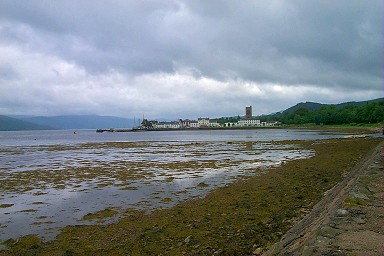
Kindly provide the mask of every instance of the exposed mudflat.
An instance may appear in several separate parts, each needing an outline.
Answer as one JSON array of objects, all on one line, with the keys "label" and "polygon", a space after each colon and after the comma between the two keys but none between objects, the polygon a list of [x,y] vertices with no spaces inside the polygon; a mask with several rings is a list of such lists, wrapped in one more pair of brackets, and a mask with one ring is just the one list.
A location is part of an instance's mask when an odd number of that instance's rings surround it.
[{"label": "exposed mudflat", "polygon": [[0,243],[10,238],[15,239],[25,235],[35,234],[47,240],[52,239],[59,233],[59,229],[65,226],[91,224],[95,221],[91,218],[83,218],[92,214],[98,215],[106,209],[116,212],[116,214],[98,221],[111,223],[124,213],[126,209],[144,210],[148,212],[155,209],[168,208],[188,199],[205,196],[209,191],[245,177],[256,176],[274,166],[279,166],[285,162],[314,156],[314,152],[303,148],[293,143],[239,141],[183,142],[162,142],[154,141],[152,142],[111,142],[68,145],[52,145],[18,146],[6,147],[6,152],[0,151],[0,178],[1,182],[0,193]]},{"label": "exposed mudflat", "polygon": [[[334,252],[348,246],[343,231],[339,234],[329,229],[335,236],[331,238],[326,233],[322,234],[322,227],[332,223],[343,226],[337,221],[344,219],[351,221],[358,216],[353,212],[356,207],[369,207],[371,202],[377,202],[374,196],[382,199],[381,189],[375,185],[376,179],[372,178],[372,188],[366,190],[372,194],[366,194],[367,198],[360,196],[365,194],[358,190],[360,198],[346,197],[354,190],[346,190],[342,193],[331,189],[347,182],[349,187],[354,187],[354,177],[363,177],[359,173],[373,165],[364,163],[373,163],[379,170],[383,162],[378,160],[366,161],[368,155],[373,156],[372,152],[383,140],[368,138],[349,138],[309,141],[294,141],[300,148],[314,153],[313,157],[289,161],[279,166],[271,167],[268,172],[261,173],[257,176],[247,177],[209,192],[205,197],[184,201],[170,208],[156,210],[149,213],[128,209],[121,215],[119,220],[113,223],[75,226],[70,226],[62,229],[60,234],[52,241],[43,241],[39,236],[31,235],[15,240],[11,238],[3,243],[6,250],[1,251],[0,255],[258,255],[265,253],[299,222],[302,227],[307,223],[315,223],[316,227],[306,232],[308,239],[293,248],[297,255]],[[331,208],[341,217],[333,218],[332,211],[328,214],[329,223],[325,217],[316,223],[306,217],[306,221],[300,222],[324,198],[343,198],[338,195],[346,195],[344,199]],[[84,219],[99,220],[116,215],[114,208],[85,215]],[[373,239],[380,241],[382,232],[378,228],[364,229]],[[372,222],[368,218],[360,216],[357,221],[364,225]],[[374,215],[378,226],[382,223],[382,215]],[[322,243],[322,237],[336,242]],[[290,231],[293,238],[289,243],[298,241]],[[326,207],[316,210],[320,215]],[[288,141],[280,144],[292,145]],[[351,230],[354,235],[357,230]]]}]

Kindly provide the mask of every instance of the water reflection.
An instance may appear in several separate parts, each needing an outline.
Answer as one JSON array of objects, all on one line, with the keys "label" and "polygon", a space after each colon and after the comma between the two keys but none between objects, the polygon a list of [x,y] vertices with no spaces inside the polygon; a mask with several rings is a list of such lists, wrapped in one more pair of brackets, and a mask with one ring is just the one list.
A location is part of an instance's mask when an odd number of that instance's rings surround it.
[{"label": "water reflection", "polygon": [[1,146],[0,151],[0,179],[1,183],[0,210],[0,241],[32,233],[36,233],[49,239],[58,233],[59,228],[69,225],[89,223],[81,218],[88,213],[98,211],[108,208],[118,209],[122,212],[127,208],[150,210],[170,206],[190,198],[203,196],[214,188],[225,185],[240,177],[256,175],[269,167],[278,165],[286,161],[314,156],[314,152],[303,149],[294,144],[248,141],[156,141],[136,142],[97,142],[69,145],[41,145]]}]

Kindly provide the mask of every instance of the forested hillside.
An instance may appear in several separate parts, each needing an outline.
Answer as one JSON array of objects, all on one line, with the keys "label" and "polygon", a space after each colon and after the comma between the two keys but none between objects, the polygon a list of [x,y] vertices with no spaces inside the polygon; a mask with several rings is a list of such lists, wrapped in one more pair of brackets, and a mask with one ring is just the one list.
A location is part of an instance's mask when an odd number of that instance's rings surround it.
[{"label": "forested hillside", "polygon": [[[303,108],[311,111],[315,111],[320,109],[322,107],[330,106],[329,104],[325,104],[313,102],[301,102],[283,111],[284,112],[292,113],[293,112],[298,109]],[[366,105],[367,103],[384,101],[384,98],[379,98],[375,99],[366,101],[357,101],[345,102],[337,104],[333,104],[337,109],[341,109],[347,106],[352,106],[357,107]]]},{"label": "forested hillside", "polygon": [[357,106],[355,105],[346,105],[341,108],[336,105],[329,105],[323,106],[317,110],[312,111],[305,108],[298,108],[291,112],[286,111],[272,115],[262,117],[262,121],[276,120],[281,122],[284,124],[304,124],[308,123],[323,124],[361,124],[384,123],[384,100],[381,101],[369,102],[364,105]]}]

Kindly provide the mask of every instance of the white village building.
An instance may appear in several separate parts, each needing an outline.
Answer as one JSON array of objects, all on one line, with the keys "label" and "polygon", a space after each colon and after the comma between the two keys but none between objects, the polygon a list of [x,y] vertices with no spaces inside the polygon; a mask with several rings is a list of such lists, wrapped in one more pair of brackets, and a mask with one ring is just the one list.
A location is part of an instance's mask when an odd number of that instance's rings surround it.
[{"label": "white village building", "polygon": [[205,128],[209,127],[209,122],[210,124],[209,118],[198,118],[198,127],[201,128]]},{"label": "white village building", "polygon": [[238,121],[236,126],[242,127],[253,126],[259,126],[261,125],[261,121],[257,119],[243,119]]},{"label": "white village building", "polygon": [[181,126],[180,122],[174,121],[170,122],[159,122],[154,124],[153,127],[156,129],[180,129],[181,127]]}]

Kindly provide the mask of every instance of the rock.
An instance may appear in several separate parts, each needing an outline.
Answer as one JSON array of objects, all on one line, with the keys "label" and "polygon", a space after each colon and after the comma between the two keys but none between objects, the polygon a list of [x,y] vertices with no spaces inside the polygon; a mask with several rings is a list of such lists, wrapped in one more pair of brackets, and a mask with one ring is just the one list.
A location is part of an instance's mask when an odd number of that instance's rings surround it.
[{"label": "rock", "polygon": [[342,232],[338,229],[328,225],[324,225],[321,229],[320,228],[322,236],[333,239],[334,238]]},{"label": "rock", "polygon": [[330,224],[329,222],[329,226],[333,228],[337,228],[337,224],[335,222],[331,222]]},{"label": "rock", "polygon": [[328,245],[331,241],[331,239],[327,237],[323,236],[318,236],[316,239],[316,243],[319,244],[324,244]]},{"label": "rock", "polygon": [[357,217],[356,219],[355,217],[355,222],[358,224],[364,224],[367,222],[365,220],[359,217]]},{"label": "rock", "polygon": [[345,209],[338,209],[336,212],[336,217],[344,217],[348,215],[350,213]]},{"label": "rock", "polygon": [[261,249],[263,248],[258,247],[260,248],[256,248],[253,252],[253,255],[262,255],[263,250]]},{"label": "rock", "polygon": [[354,192],[353,194],[352,192],[352,198],[364,200],[366,201],[369,200],[369,197],[363,194]]},{"label": "rock", "polygon": [[314,246],[308,246],[306,247],[305,247],[301,255],[304,256],[310,256],[315,254],[315,250],[316,251]]}]

